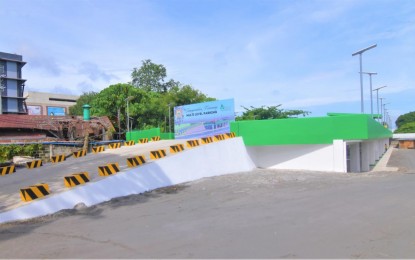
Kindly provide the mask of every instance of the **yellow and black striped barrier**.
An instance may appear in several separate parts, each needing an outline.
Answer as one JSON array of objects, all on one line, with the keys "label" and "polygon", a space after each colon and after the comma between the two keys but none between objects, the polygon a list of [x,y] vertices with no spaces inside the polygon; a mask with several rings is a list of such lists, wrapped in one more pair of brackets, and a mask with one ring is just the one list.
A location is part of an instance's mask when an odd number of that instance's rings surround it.
[{"label": "yellow and black striped barrier", "polygon": [[216,141],[226,140],[225,139],[225,135],[223,134],[218,134],[220,135],[215,135],[214,137]]},{"label": "yellow and black striped barrier", "polygon": [[15,167],[15,165],[9,165],[11,166],[0,167],[0,175],[5,176],[3,175],[8,175],[16,172]]},{"label": "yellow and black striped barrier", "polygon": [[121,147],[121,143],[117,142],[119,143],[113,143],[109,144],[109,148],[112,149],[116,149]]},{"label": "yellow and black striped barrier", "polygon": [[34,200],[38,198],[40,198],[50,194],[50,192],[48,184],[43,183],[39,183],[41,184],[38,184],[21,189],[20,190],[20,196],[22,200],[22,201],[26,202]]},{"label": "yellow and black striped barrier", "polygon": [[186,140],[187,147],[191,148],[194,147],[195,147],[200,145],[199,140],[188,140],[187,142]]},{"label": "yellow and black striped barrier", "polygon": [[143,164],[146,163],[144,156],[140,155],[141,156],[136,156],[131,158],[127,158],[127,166],[130,167],[135,167]]},{"label": "yellow and black striped barrier", "polygon": [[65,155],[57,155],[55,156],[51,156],[51,161],[54,163],[65,161],[66,159]]},{"label": "yellow and black striped barrier", "polygon": [[213,137],[203,137],[201,138],[202,144],[206,144],[214,142]]},{"label": "yellow and black striped barrier", "polygon": [[166,151],[164,149],[160,149],[162,150],[150,151],[150,158],[154,160],[154,159],[158,159],[162,158],[166,156]]},{"label": "yellow and black striped barrier", "polygon": [[176,153],[180,152],[184,150],[184,145],[182,144],[178,144],[176,145],[171,145],[170,148],[170,153]]},{"label": "yellow and black striped barrier", "polygon": [[148,143],[148,138],[141,138],[140,140],[139,138],[139,143]]},{"label": "yellow and black striped barrier", "polygon": [[128,141],[124,142],[124,145],[127,146],[131,146],[135,145],[135,141],[133,140]]},{"label": "yellow and black striped barrier", "polygon": [[30,169],[40,167],[43,165],[42,162],[42,160],[38,159],[39,160],[29,161],[31,162],[26,162],[26,167]]},{"label": "yellow and black striped barrier", "polygon": [[89,172],[83,172],[79,173],[76,173],[69,176],[65,176],[64,179],[64,185],[67,187],[74,187],[78,185],[84,184],[90,181],[90,179],[88,173]]},{"label": "yellow and black striped barrier", "polygon": [[229,138],[234,138],[236,136],[234,132],[232,132],[224,134]]},{"label": "yellow and black striped barrier", "polygon": [[160,141],[160,136],[153,136],[155,137],[151,137],[151,141]]},{"label": "yellow and black striped barrier", "polygon": [[98,166],[98,172],[99,176],[108,176],[120,171],[118,163],[110,163],[104,166]]},{"label": "yellow and black striped barrier", "polygon": [[76,158],[82,157],[86,155],[86,150],[81,150],[79,151],[73,152],[73,156]]},{"label": "yellow and black striped barrier", "polygon": [[105,147],[103,146],[96,146],[98,147],[93,147],[92,150],[93,153],[97,153],[105,151]]}]

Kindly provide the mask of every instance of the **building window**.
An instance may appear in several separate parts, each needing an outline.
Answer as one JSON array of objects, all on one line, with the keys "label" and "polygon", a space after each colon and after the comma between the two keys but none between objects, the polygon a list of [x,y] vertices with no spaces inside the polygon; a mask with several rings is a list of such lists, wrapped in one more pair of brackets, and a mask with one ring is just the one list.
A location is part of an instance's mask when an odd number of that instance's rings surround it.
[{"label": "building window", "polygon": [[5,76],[6,76],[6,72],[5,63],[6,62],[0,61],[0,76],[4,75]]}]

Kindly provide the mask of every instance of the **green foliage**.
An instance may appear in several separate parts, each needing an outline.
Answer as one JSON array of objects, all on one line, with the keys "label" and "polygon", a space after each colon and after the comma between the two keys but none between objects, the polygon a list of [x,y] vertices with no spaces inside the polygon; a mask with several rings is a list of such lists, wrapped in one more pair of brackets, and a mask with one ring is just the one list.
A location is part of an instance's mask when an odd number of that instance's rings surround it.
[{"label": "green foliage", "polygon": [[399,116],[395,122],[398,129],[402,126],[406,124],[411,122],[415,122],[415,112],[410,112]]},{"label": "green foliage", "polygon": [[38,154],[38,152],[42,149],[42,145],[40,144],[35,144],[21,145],[12,144],[8,145],[0,145],[0,162],[4,162],[5,161],[10,160],[15,156],[30,156],[32,157]]},{"label": "green foliage", "polygon": [[170,102],[174,103],[175,106],[198,103],[217,100],[213,98],[208,97],[204,94],[198,90],[194,89],[189,85],[185,85],[181,87],[177,86],[176,86],[170,89],[169,93],[170,99],[169,97]]},{"label": "green foliage", "polygon": [[402,125],[397,129],[396,129],[394,133],[415,133],[415,122],[408,122],[410,123],[406,123]]},{"label": "green foliage", "polygon": [[300,115],[305,116],[309,114],[311,112],[300,110],[285,110],[278,107],[282,106],[280,105],[276,106],[268,106],[270,107],[263,106],[256,108],[252,106],[250,108],[242,107],[246,110],[240,117],[239,115],[236,119],[237,121],[244,120],[254,120],[273,119],[290,118],[300,116]]},{"label": "green foliage", "polygon": [[174,106],[210,101],[216,99],[207,97],[206,95],[188,85],[181,86],[179,82],[172,80],[165,82],[167,73],[166,69],[163,65],[151,63],[151,60],[144,60],[140,68],[134,68],[132,75],[132,84],[118,84],[112,85],[93,96],[93,100],[89,102],[92,107],[91,114],[95,116],[108,116],[115,127],[117,132],[123,133],[127,129],[126,122],[126,113],[127,115],[126,101],[127,97],[133,97],[129,102],[129,111],[131,129],[149,129],[158,127],[167,132],[170,115],[170,121],[173,125],[173,110]]},{"label": "green foliage", "polygon": [[147,59],[142,61],[142,64],[140,68],[134,68],[131,74],[132,80],[132,85],[138,88],[142,89],[146,91],[163,92],[167,92],[171,88],[180,84],[180,83],[173,80],[172,79],[166,82],[164,82],[167,76],[167,72],[165,67],[161,64],[154,64],[151,60]]},{"label": "green foliage", "polygon": [[88,104],[90,105],[97,95],[99,93],[95,92],[91,91],[92,92],[85,92],[80,96],[75,105],[69,108],[69,114],[71,115],[78,116],[82,116],[83,114],[83,110],[82,106],[86,104]]},{"label": "green foliage", "polygon": [[[211,98],[189,85],[183,85],[179,82],[172,79],[166,82],[167,72],[166,68],[162,65],[152,63],[151,60],[143,60],[140,68],[134,68],[131,75],[132,79],[131,84],[125,84],[121,83],[109,86],[98,93],[91,92],[83,94],[77,102],[77,106],[71,110],[71,114],[82,115],[82,106],[87,103],[91,106],[91,116],[108,116],[115,128],[115,136],[118,138],[117,132],[122,136],[118,137],[122,139],[126,129],[127,102],[126,99],[130,96],[128,112],[130,119],[131,130],[135,129],[139,130],[155,128],[160,128],[162,132],[167,132],[169,128],[169,120],[173,129],[174,120],[173,109],[176,106],[212,101],[216,98]],[[238,120],[281,118],[286,118],[301,115],[306,116],[308,112],[300,110],[282,110],[278,105],[273,107],[249,108]]]},{"label": "green foliage", "polygon": [[95,96],[91,103],[91,114],[95,116],[108,116],[112,123],[115,127],[117,129],[116,132],[119,132],[118,128],[122,129],[126,129],[127,102],[127,98],[131,97],[128,102],[129,102],[129,110],[130,116],[134,114],[134,104],[140,103],[147,94],[144,90],[138,89],[133,86],[129,84],[124,84],[120,83],[118,84],[112,85],[104,89]]}]

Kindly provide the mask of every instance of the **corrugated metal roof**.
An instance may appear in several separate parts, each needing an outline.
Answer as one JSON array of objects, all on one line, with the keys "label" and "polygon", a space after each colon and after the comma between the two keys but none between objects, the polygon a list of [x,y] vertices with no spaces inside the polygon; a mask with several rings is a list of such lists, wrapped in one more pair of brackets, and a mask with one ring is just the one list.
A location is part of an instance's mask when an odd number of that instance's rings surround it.
[{"label": "corrugated metal roof", "polygon": [[110,121],[107,116],[94,118],[87,122],[83,122],[82,117],[62,116],[57,116],[35,115],[24,115],[8,114],[4,114],[0,116],[0,130],[3,128],[26,129],[56,130],[59,122],[63,122],[74,121],[91,124],[101,123],[103,125],[107,128],[112,127],[112,123]]},{"label": "corrugated metal roof", "polygon": [[415,140],[415,133],[402,133],[398,134],[393,134],[393,139],[406,140]]}]

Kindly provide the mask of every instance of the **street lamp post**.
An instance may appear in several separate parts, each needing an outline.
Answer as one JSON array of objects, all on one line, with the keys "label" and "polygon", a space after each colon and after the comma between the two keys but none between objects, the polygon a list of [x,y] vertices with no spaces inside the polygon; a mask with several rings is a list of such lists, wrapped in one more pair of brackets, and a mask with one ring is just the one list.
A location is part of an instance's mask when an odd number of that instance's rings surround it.
[{"label": "street lamp post", "polygon": [[367,51],[373,48],[377,47],[377,44],[375,44],[373,45],[358,51],[352,54],[352,56],[359,55],[360,67],[360,80],[361,98],[361,113],[364,113],[363,93],[363,83],[362,66],[362,54]]},{"label": "street lamp post", "polygon": [[383,100],[387,98],[379,98],[381,102],[380,108],[381,118],[381,122],[383,119],[383,115],[384,117],[383,112]]},{"label": "street lamp post", "polygon": [[389,103],[384,103],[383,106],[383,112],[384,118],[383,123],[386,123],[386,114],[387,108],[386,110],[386,105],[391,104]]},{"label": "street lamp post", "polygon": [[[379,100],[378,91],[383,88],[385,88],[388,86],[384,86],[377,88],[372,91],[376,91],[377,105],[377,113],[379,116]],[[378,120],[379,122],[381,121],[379,120]]]},{"label": "street lamp post", "polygon": [[370,79],[370,92],[371,108],[371,116],[373,119],[373,103],[372,92],[373,94],[372,87],[372,75],[377,75],[377,73],[375,72],[363,72],[361,73],[369,75]]},{"label": "street lamp post", "polygon": [[129,101],[131,101],[134,97],[132,96],[130,96],[125,99],[126,103],[126,112],[127,116],[126,120],[127,126],[127,132],[131,131],[130,130],[129,123]]},{"label": "street lamp post", "polygon": [[169,114],[169,133],[171,133],[171,107],[172,103],[170,103],[168,104]]}]

